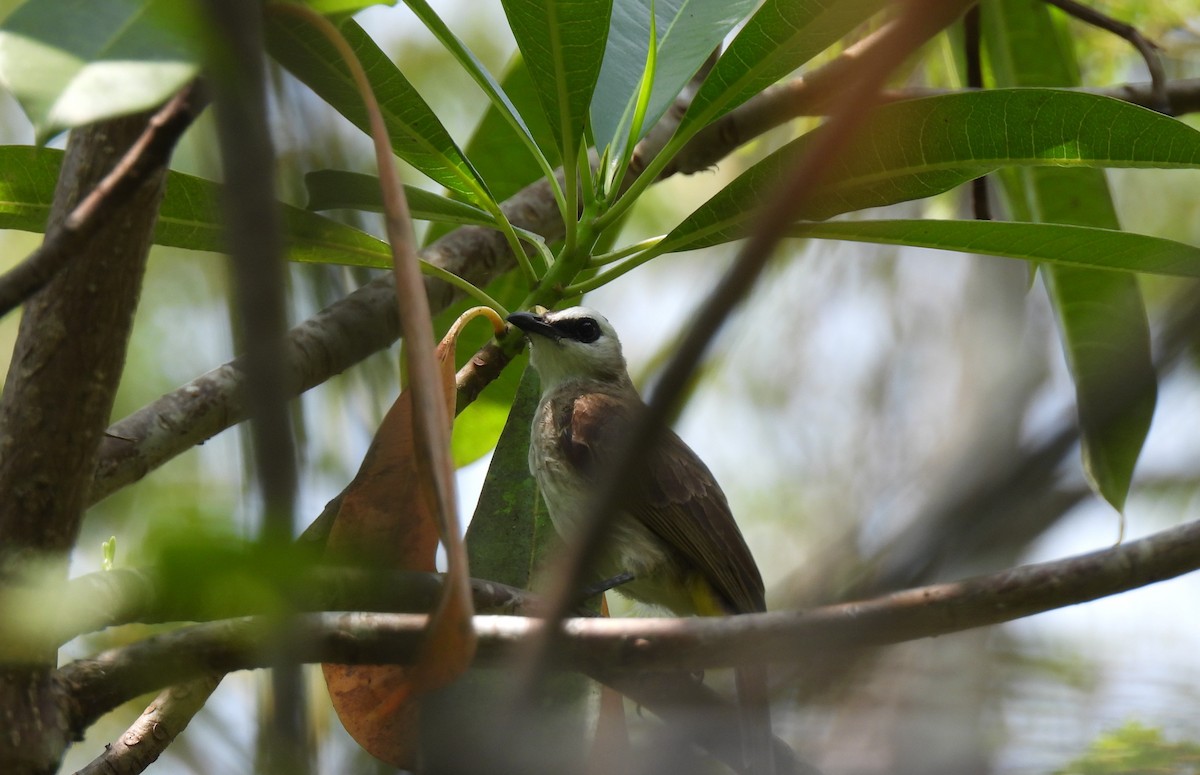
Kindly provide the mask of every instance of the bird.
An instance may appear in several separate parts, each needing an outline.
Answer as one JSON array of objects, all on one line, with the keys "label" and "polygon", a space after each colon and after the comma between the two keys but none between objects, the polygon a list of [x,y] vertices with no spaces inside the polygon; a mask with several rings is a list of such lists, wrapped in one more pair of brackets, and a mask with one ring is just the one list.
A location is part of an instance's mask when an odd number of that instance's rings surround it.
[{"label": "bird", "polygon": [[[666,428],[647,455],[644,470],[610,525],[605,547],[594,568],[602,579],[632,576],[615,591],[635,601],[663,608],[678,616],[712,616],[762,612],[766,610],[763,578],[718,482],[699,456],[674,432]],[[623,452],[629,432],[647,408],[629,376],[618,335],[609,321],[594,309],[578,306],[556,311],[516,312],[506,318],[529,339],[531,364],[539,377],[541,394],[531,427],[529,464],[557,533],[568,541],[575,534],[597,486],[598,477]],[[773,771],[765,667],[757,666],[737,670],[739,702],[743,709],[743,737],[747,769],[757,775]]]}]

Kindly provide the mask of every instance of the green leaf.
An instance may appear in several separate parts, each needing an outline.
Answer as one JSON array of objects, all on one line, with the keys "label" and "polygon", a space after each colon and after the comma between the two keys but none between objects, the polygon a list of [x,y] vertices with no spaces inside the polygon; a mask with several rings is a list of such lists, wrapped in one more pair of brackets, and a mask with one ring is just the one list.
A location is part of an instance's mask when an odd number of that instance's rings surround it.
[{"label": "green leaf", "polygon": [[601,67],[613,0],[503,0],[503,5],[515,38],[534,83],[543,112],[554,131],[561,157],[568,163],[573,163],[582,142],[589,106]]},{"label": "green leaf", "polygon": [[[729,32],[755,5],[755,0],[732,0],[725,2],[706,0],[654,0],[658,50],[652,90],[641,132],[632,139],[635,143],[658,121],[682,89]],[[602,66],[591,105],[591,121],[596,147],[601,150],[623,136],[636,99],[648,53],[650,37],[650,0],[614,0],[611,23]]]},{"label": "green leaf", "polygon": [[872,243],[904,245],[991,255],[1085,268],[1200,278],[1200,248],[1171,240],[1114,230],[1055,224],[988,221],[882,220],[878,221],[839,221],[804,225],[797,228],[795,236]]},{"label": "green leaf", "polygon": [[699,129],[790,73],[836,42],[888,3],[884,0],[833,0],[801,2],[794,0],[767,0],[749,20],[720,58],[693,100],[681,124],[681,134],[685,128]]},{"label": "green leaf", "polygon": [[[1084,470],[1093,488],[1121,511],[1154,413],[1157,380],[1151,355],[1149,325],[1141,292],[1135,276],[1060,266],[1044,266],[1042,272],[1056,315],[1066,358],[1074,379],[1081,432]],[[1004,0],[984,5],[988,55],[995,80],[1003,86],[1078,85],[1079,73],[1069,38],[1044,6]],[[1040,221],[1120,229],[1105,176],[1101,170],[1043,168],[1006,181],[1010,198]],[[1147,144],[1179,142],[1178,150],[1183,158],[1195,153],[1193,141],[1169,131],[1169,117],[1154,122],[1093,113],[1079,119],[1113,134],[1114,145],[1143,149]],[[1112,399],[1117,384],[1138,388],[1143,398],[1117,412]]]},{"label": "green leaf", "polygon": [[[315,211],[344,208],[382,212],[383,206],[379,178],[373,175],[337,170],[319,170],[305,174],[305,184],[308,195],[307,209]],[[494,218],[488,213],[471,205],[415,187],[404,185],[404,189],[409,209],[415,219],[457,224],[495,226]]]},{"label": "green leaf", "polygon": [[0,82],[15,95],[33,124],[39,144],[65,129],[149,109],[162,103],[198,74],[199,52],[193,31],[202,25],[191,5],[173,0],[39,0],[23,3],[0,24]]},{"label": "green leaf", "polygon": [[540,391],[538,379],[532,368],[526,367],[486,477],[480,498],[466,534],[466,541],[472,575],[528,589],[541,560],[557,538],[528,466],[528,452],[531,426],[538,403]]},{"label": "green leaf", "polygon": [[323,15],[330,16],[345,14],[352,14],[365,8],[377,5],[392,5],[393,3],[382,0],[303,0],[304,4]]},{"label": "green leaf", "polygon": [[[360,61],[374,90],[396,154],[427,176],[485,209],[494,201],[474,169],[465,158],[435,114],[394,64],[355,21],[350,20],[341,26],[341,30]],[[265,31],[269,52],[284,66],[341,114],[365,132],[369,126],[366,111],[348,70],[336,51],[323,35],[302,20],[286,15],[269,15]]]},{"label": "green leaf", "polygon": [[[0,146],[0,228],[44,232],[63,155],[61,150],[20,146]],[[221,209],[219,184],[201,178],[173,171],[168,174],[166,192],[162,203],[154,237],[154,244],[203,251],[220,252],[224,250],[224,215]],[[361,231],[301,209],[281,204],[289,239],[289,260],[383,268],[390,267],[390,251],[385,243]]]},{"label": "green leaf", "polygon": [[[1120,101],[1082,93],[1044,89],[1001,89],[924,98],[885,106],[841,157],[830,178],[805,206],[801,217],[816,220],[847,212],[931,196],[1003,166],[1088,166],[1193,168],[1200,165],[1200,133],[1181,122]],[[655,253],[694,249],[740,238],[811,142],[811,133],[788,144],[749,169],[682,222],[657,248]]]},{"label": "green leaf", "polygon": [[[495,197],[502,201],[541,177],[541,168],[531,155],[519,151],[520,142],[514,130],[494,105],[490,105],[466,145],[466,154]],[[535,88],[519,52],[511,61],[502,80],[501,87],[521,114],[539,146],[548,154],[550,164],[558,166],[561,162],[556,152],[552,131],[541,114]],[[434,223],[426,238],[429,243],[447,233],[451,228]]]},{"label": "green leaf", "polygon": [[[405,0],[410,8],[475,81],[489,99],[491,110],[508,126],[514,139],[526,148],[547,178],[553,178],[554,170],[545,153],[540,150],[534,135],[520,112],[502,87],[469,48],[457,38],[424,0]],[[506,149],[506,154],[512,154],[512,149]]]}]

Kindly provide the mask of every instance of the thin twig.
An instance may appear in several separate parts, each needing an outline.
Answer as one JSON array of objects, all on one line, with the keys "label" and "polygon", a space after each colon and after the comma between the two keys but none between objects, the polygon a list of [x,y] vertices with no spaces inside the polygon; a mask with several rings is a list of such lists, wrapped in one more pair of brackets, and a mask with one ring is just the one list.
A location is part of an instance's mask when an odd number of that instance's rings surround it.
[{"label": "thin twig", "polygon": [[[966,79],[968,88],[980,90],[983,86],[983,78],[981,48],[981,8],[976,4],[968,10],[964,17],[963,27],[964,33],[964,46],[966,65]],[[991,220],[991,209],[986,175],[974,179],[971,184],[971,197],[974,220]]]},{"label": "thin twig", "polygon": [[1135,47],[1144,60],[1151,78],[1153,99],[1150,107],[1166,114],[1171,115],[1171,101],[1167,92],[1165,71],[1158,53],[1158,47],[1133,26],[1127,23],[1119,21],[1075,0],[1044,0],[1066,13],[1088,24],[1112,33],[1122,38]]},{"label": "thin twig", "polygon": [[21,262],[0,277],[0,317],[6,315],[47,284],[78,252],[78,248],[92,238],[113,212],[125,203],[136,190],[157,171],[166,167],[176,142],[208,103],[199,81],[193,81],[151,117],[144,132],[118,163],[72,211],[57,228],[51,229],[40,246]]}]

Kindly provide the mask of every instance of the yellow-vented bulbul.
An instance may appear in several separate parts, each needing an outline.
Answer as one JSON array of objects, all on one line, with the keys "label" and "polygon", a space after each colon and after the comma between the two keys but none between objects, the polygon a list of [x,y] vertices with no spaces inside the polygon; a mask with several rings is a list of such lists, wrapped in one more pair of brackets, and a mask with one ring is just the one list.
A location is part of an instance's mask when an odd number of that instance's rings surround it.
[{"label": "yellow-vented bulbul", "polygon": [[[634,578],[616,589],[634,600],[666,608],[677,615],[724,615],[766,611],[762,577],[716,480],[700,458],[674,433],[667,429],[646,458],[646,468],[621,512],[613,519],[606,551],[596,564],[602,579],[629,573]],[[531,344],[531,362],[540,377],[542,395],[532,425],[529,462],[557,532],[569,540],[593,496],[597,472],[612,464],[632,426],[647,408],[628,376],[619,340],[611,324],[601,314],[582,306],[559,311],[511,314],[507,320],[526,334]],[[736,675],[743,711],[743,733],[749,768],[758,775],[773,771],[765,667],[740,668]]]}]

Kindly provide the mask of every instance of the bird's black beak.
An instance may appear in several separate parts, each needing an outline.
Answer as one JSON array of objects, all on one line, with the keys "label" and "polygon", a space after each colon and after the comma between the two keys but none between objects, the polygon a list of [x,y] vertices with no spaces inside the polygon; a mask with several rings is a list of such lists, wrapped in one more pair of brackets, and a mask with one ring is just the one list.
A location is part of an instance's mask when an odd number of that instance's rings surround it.
[{"label": "bird's black beak", "polygon": [[510,315],[505,319],[511,324],[522,330],[527,336],[538,335],[555,340],[561,339],[561,334],[545,320],[544,316],[528,312],[517,312]]}]

